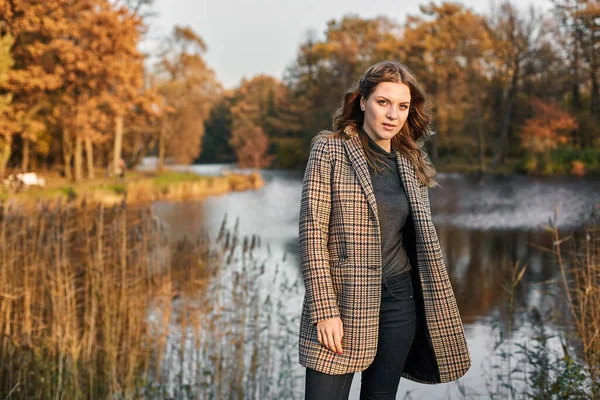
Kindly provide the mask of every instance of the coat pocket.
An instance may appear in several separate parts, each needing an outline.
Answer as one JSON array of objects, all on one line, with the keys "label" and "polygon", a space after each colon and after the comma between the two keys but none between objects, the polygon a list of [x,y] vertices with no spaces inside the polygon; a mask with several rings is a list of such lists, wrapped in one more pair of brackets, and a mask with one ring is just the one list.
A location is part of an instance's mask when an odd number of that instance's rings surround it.
[{"label": "coat pocket", "polygon": [[332,269],[341,268],[342,268],[350,264],[351,262],[350,258],[346,257],[344,258],[334,259],[330,259],[329,262]]}]

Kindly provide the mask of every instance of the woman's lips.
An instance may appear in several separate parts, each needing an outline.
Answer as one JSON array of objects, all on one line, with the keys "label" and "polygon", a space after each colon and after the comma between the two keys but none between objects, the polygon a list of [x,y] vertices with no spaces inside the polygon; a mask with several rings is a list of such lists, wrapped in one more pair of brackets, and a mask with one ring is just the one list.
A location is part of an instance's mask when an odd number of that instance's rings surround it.
[{"label": "woman's lips", "polygon": [[395,125],[383,123],[382,125],[383,125],[386,130],[392,130],[396,128],[396,126]]}]

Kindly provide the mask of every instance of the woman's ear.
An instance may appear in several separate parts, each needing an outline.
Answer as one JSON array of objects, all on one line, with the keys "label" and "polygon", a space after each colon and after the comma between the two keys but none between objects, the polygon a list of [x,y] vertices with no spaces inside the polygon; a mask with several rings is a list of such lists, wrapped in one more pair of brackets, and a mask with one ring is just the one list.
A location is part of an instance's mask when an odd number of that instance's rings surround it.
[{"label": "woman's ear", "polygon": [[363,95],[362,97],[361,95],[360,100],[360,107],[362,111],[365,111],[365,105],[366,101]]}]

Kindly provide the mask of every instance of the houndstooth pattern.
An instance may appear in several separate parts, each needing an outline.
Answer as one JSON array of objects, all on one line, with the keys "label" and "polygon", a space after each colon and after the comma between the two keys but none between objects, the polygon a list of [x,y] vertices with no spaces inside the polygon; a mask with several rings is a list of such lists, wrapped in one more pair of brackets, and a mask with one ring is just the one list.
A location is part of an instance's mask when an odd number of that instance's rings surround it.
[{"label": "houndstooth pattern", "polygon": [[[359,138],[355,135],[349,138],[333,137],[320,137],[311,150],[303,181],[299,229],[299,247],[302,272],[306,290],[302,310],[299,337],[299,360],[302,365],[327,374],[341,374],[365,370],[374,359],[377,348],[381,286],[381,243],[376,202],[363,150]],[[411,372],[410,366],[405,367],[403,374],[405,378],[424,383],[438,383],[456,380],[467,372],[471,361],[457,305],[447,273],[435,227],[432,223],[427,187],[419,183],[412,162],[399,152],[396,160],[404,188],[409,200],[415,233],[417,267],[423,298],[426,323],[430,337],[429,346],[413,350],[433,353],[439,375],[433,380]],[[343,355],[336,354],[319,343],[317,338],[316,323],[321,320],[341,316],[345,333],[342,339]]]}]

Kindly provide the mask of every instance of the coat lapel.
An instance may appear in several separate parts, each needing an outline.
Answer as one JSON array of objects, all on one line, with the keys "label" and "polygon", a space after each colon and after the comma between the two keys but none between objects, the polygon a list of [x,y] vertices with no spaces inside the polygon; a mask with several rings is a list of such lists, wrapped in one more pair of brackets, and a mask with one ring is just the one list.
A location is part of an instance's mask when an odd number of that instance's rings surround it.
[{"label": "coat lapel", "polygon": [[[423,216],[427,215],[423,202],[422,197],[419,192],[421,190],[419,181],[415,171],[414,166],[408,157],[397,151],[396,161],[397,165],[404,189],[408,198],[414,221],[420,226],[422,221]],[[378,222],[379,220],[376,201],[371,180],[365,155],[357,133],[343,141],[351,163],[369,204]]]},{"label": "coat lapel", "polygon": [[376,201],[365,155],[358,135],[356,135],[346,140],[343,141],[345,147],[349,158],[357,176],[360,184],[364,192],[370,207],[378,221],[379,221]]},{"label": "coat lapel", "polygon": [[419,181],[413,164],[408,157],[400,152],[397,152],[396,161],[403,186],[409,201],[413,216],[413,220],[417,223],[421,222],[422,215],[426,215],[425,208],[427,205],[423,204],[423,199],[419,192],[421,189]]}]

